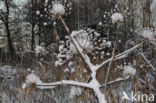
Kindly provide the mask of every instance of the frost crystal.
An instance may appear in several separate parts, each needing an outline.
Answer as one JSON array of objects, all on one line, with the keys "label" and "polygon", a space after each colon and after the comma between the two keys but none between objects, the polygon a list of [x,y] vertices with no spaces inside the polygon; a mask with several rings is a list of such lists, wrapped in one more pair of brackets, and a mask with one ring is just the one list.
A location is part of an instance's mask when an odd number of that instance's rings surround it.
[{"label": "frost crystal", "polygon": [[136,68],[135,70],[132,66],[124,66],[123,76],[125,77],[129,75],[133,76],[131,77],[135,76],[136,72]]},{"label": "frost crystal", "polygon": [[114,24],[119,21],[120,22],[124,21],[123,20],[123,15],[120,13],[114,13],[111,17],[113,25]]},{"label": "frost crystal", "polygon": [[55,15],[59,14],[62,15],[65,13],[65,9],[63,5],[58,3],[59,4],[54,4],[53,6],[52,13]]},{"label": "frost crystal", "polygon": [[42,83],[43,82],[39,79],[38,75],[37,77],[34,73],[29,74],[26,78],[26,84],[30,85],[31,84],[36,83],[34,84],[38,83]]}]

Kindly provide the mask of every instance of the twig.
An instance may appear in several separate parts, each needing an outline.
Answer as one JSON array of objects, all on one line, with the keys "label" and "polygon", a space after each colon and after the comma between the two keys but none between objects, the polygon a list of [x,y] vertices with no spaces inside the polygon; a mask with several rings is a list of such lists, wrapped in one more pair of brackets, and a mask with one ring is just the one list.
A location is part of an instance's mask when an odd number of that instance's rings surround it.
[{"label": "twig", "polygon": [[[139,44],[138,44],[135,46],[127,50],[126,51],[115,56],[114,60],[121,59],[120,57],[128,54],[138,48],[141,47],[144,41],[142,42]],[[112,59],[110,58],[106,60],[99,65],[97,66],[96,71],[98,70]]]},{"label": "twig", "polygon": [[[122,82],[127,80],[131,78],[131,76],[129,75],[125,78],[118,78],[115,80],[107,83],[107,85],[110,85],[118,82]],[[101,88],[106,87],[106,84],[104,84],[99,87]]]},{"label": "twig", "polygon": [[145,56],[143,53],[144,52],[141,52],[138,50],[139,53],[143,58],[149,65],[154,71],[155,73],[156,69]]}]

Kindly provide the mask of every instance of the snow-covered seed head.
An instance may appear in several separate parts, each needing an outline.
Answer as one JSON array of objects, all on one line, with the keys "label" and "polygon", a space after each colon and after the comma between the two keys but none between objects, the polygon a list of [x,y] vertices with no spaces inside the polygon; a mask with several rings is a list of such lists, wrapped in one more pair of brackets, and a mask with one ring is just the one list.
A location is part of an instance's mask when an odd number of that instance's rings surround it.
[{"label": "snow-covered seed head", "polygon": [[35,51],[36,54],[43,53],[45,52],[45,48],[44,48],[41,46],[36,46]]},{"label": "snow-covered seed head", "polygon": [[65,12],[65,8],[62,4],[58,3],[57,3],[53,5],[52,12],[54,15],[59,15],[57,14],[63,15]]},{"label": "snow-covered seed head", "polygon": [[114,13],[111,17],[113,25],[114,24],[117,22],[122,22],[123,20],[123,15],[120,13]]},{"label": "snow-covered seed head", "polygon": [[38,11],[40,10],[36,11],[36,15],[40,15],[40,11]]},{"label": "snow-covered seed head", "polygon": [[27,88],[26,87],[26,83],[23,83],[22,88],[23,89]]},{"label": "snow-covered seed head", "polygon": [[144,38],[148,38],[150,40],[154,39],[154,33],[148,28],[144,29],[141,31],[141,36]]},{"label": "snow-covered seed head", "polygon": [[[89,35],[87,31],[82,29],[83,30],[75,31],[74,31],[70,34],[78,41],[76,41],[84,51],[88,53],[92,51],[90,50],[93,50],[93,47],[92,42],[89,37]],[[76,49],[74,44],[72,42],[70,45],[70,49],[73,53],[77,53],[77,49]],[[98,35],[100,36],[100,34],[95,34]]]},{"label": "snow-covered seed head", "polygon": [[124,66],[123,75],[125,77],[129,75],[133,77],[134,75],[135,77],[136,72],[136,68],[135,70],[132,66]]},{"label": "snow-covered seed head", "polygon": [[26,78],[26,84],[29,85],[36,84],[37,83],[41,83],[42,82],[39,78],[38,76],[37,76],[33,73],[29,74]]}]

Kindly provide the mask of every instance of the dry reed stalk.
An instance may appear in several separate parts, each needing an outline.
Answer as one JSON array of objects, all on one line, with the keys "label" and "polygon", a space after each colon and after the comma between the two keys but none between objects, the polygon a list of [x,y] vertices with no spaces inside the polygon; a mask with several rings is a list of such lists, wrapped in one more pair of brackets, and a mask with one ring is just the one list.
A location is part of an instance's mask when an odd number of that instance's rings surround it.
[{"label": "dry reed stalk", "polygon": [[82,103],[84,103],[86,99],[87,92],[88,91],[84,92],[83,93],[81,96]]},{"label": "dry reed stalk", "polygon": [[7,93],[5,93],[5,99],[6,103],[9,103],[9,101]]},{"label": "dry reed stalk", "polygon": [[25,89],[22,89],[22,90],[23,102],[25,103]]},{"label": "dry reed stalk", "polygon": [[153,47],[150,43],[150,56],[152,60],[153,54]]},{"label": "dry reed stalk", "polygon": [[[106,74],[105,84],[107,84],[107,79],[108,81],[109,74],[112,64],[114,57],[115,59],[116,52],[115,54],[118,42],[119,31],[120,23],[119,21],[117,24],[117,27],[118,31],[116,36],[113,50],[110,62],[109,63],[107,70],[107,76]],[[107,85],[106,86],[107,88]]]},{"label": "dry reed stalk", "polygon": [[115,99],[114,101],[114,96],[111,90],[110,91],[110,97],[111,95],[110,99],[110,103],[114,103]]},{"label": "dry reed stalk", "polygon": [[112,63],[112,65],[111,69],[110,70],[110,75],[112,75],[110,79],[110,80],[114,80],[117,74],[117,73],[114,72],[115,67],[113,67],[114,66],[116,66],[114,64],[116,63]]},{"label": "dry reed stalk", "polygon": [[139,81],[139,76],[136,76],[136,92],[140,91],[138,90],[139,86],[138,88],[139,85],[138,83]]},{"label": "dry reed stalk", "polygon": [[54,31],[56,35],[56,38],[59,42],[60,40],[60,39],[57,29],[55,24],[54,27]]},{"label": "dry reed stalk", "polygon": [[105,88],[105,92],[104,90],[106,100],[108,103],[109,99],[108,100],[109,96],[109,87],[107,87],[107,91]]},{"label": "dry reed stalk", "polygon": [[119,93],[117,93],[117,99],[118,103],[120,103],[120,99],[121,101]]},{"label": "dry reed stalk", "polygon": [[44,75],[45,78],[46,76],[47,70],[45,66],[41,63],[39,63],[43,71]]},{"label": "dry reed stalk", "polygon": [[78,75],[78,79],[81,83],[81,75],[80,70],[81,69],[77,68]]},{"label": "dry reed stalk", "polygon": [[27,91],[25,97],[25,101],[28,97],[30,92],[30,88],[27,88]]},{"label": "dry reed stalk", "polygon": [[58,15],[64,26],[68,34],[70,35],[70,31],[63,19],[61,15],[59,13]]},{"label": "dry reed stalk", "polygon": [[[82,75],[82,77],[85,77],[86,74],[84,74],[85,67],[85,63],[84,62],[80,62],[79,66],[80,64],[80,69],[79,67],[81,75],[80,76]],[[80,82],[83,81],[86,81],[86,79],[84,78],[81,79],[80,77]],[[82,80],[82,79],[83,79],[84,80]]]},{"label": "dry reed stalk", "polygon": [[139,67],[140,65],[140,56],[138,55],[136,55],[136,66]]},{"label": "dry reed stalk", "polygon": [[156,72],[155,74],[155,79],[154,84],[154,88],[156,88]]},{"label": "dry reed stalk", "polygon": [[29,101],[30,99],[31,103],[33,103],[33,91],[31,89],[30,93],[31,95]]},{"label": "dry reed stalk", "polygon": [[77,103],[76,100],[77,102],[77,98],[76,97],[78,96],[74,96],[74,103]]},{"label": "dry reed stalk", "polygon": [[19,98],[19,102],[21,103],[21,88],[18,89]]},{"label": "dry reed stalk", "polygon": [[103,88],[102,91],[103,95],[105,92],[106,88]]},{"label": "dry reed stalk", "polygon": [[89,78],[89,75],[87,73],[85,76],[85,82],[87,82]]}]

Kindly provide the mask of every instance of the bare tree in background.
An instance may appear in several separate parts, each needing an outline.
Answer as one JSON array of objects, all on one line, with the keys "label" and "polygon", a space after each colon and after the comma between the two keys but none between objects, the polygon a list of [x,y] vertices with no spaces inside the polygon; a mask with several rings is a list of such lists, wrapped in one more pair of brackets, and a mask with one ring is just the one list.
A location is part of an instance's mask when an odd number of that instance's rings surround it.
[{"label": "bare tree in background", "polygon": [[10,25],[9,27],[10,21],[9,22],[10,18],[10,8],[13,7],[14,7],[13,4],[13,0],[2,0],[2,1],[4,4],[4,6],[6,10],[1,10],[0,8],[0,18],[4,24],[6,29],[7,39],[9,50],[9,51],[11,55],[11,57],[15,57],[15,50],[13,46],[12,37],[11,39],[11,34]]}]

